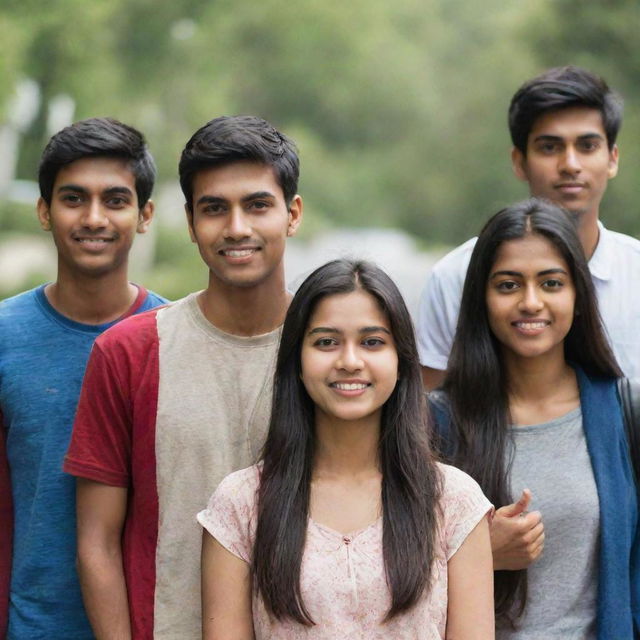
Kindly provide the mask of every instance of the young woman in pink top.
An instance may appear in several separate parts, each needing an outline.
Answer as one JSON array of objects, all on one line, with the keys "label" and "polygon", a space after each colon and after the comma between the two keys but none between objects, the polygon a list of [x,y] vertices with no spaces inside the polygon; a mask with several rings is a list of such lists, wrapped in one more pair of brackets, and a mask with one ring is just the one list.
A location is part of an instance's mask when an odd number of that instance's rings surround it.
[{"label": "young woman in pink top", "polygon": [[272,417],[261,463],[226,477],[198,518],[205,529],[203,541],[203,630],[205,639],[387,638],[400,639],[464,638],[494,638],[492,567],[487,514],[493,509],[471,477],[456,469],[436,462],[429,449],[427,416],[411,319],[399,292],[389,277],[371,263],[336,260],[314,271],[301,286],[291,304],[284,325],[275,376]]}]

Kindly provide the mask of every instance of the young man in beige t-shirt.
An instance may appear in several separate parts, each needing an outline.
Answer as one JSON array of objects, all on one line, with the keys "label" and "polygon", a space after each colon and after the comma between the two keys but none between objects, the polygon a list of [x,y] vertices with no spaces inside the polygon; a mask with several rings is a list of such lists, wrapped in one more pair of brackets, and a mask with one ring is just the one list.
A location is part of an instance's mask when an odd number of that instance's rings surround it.
[{"label": "young man in beige t-shirt", "polygon": [[99,638],[200,638],[200,532],[194,516],[224,475],[255,462],[265,434],[270,413],[272,376],[280,333],[290,297],[285,288],[283,257],[286,237],[294,235],[302,217],[302,200],[296,192],[300,164],[292,141],[261,119],[252,117],[219,117],[197,131],[183,150],[179,168],[190,235],[209,270],[208,288],[160,310],[120,324],[97,341],[86,374],[65,470],[78,477],[78,559],[84,599],[94,631]]}]

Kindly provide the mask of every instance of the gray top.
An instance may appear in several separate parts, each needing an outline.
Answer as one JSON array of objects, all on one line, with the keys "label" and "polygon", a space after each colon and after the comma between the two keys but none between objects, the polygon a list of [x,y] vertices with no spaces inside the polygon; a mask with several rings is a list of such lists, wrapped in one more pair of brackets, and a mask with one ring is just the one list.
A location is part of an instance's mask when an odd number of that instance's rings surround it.
[{"label": "gray top", "polygon": [[596,609],[599,532],[599,500],[582,425],[581,409],[577,409],[544,424],[511,427],[515,449],[510,478],[512,496],[517,499],[524,488],[529,488],[533,496],[529,509],[541,511],[545,532],[545,544],[543,554],[528,569],[529,592],[525,611],[515,631],[499,630],[496,636],[499,640],[547,640],[596,639]]}]

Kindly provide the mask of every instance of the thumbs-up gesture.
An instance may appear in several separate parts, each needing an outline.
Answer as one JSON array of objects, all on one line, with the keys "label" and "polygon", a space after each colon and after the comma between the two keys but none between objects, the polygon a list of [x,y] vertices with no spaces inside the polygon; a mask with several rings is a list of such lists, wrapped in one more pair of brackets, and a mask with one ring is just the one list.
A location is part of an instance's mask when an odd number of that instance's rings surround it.
[{"label": "thumbs-up gesture", "polygon": [[495,512],[492,522],[490,532],[494,570],[514,570],[526,568],[539,557],[543,550],[544,544],[544,527],[541,514],[537,511],[526,512],[532,497],[530,489],[524,489],[518,501],[500,508]]}]

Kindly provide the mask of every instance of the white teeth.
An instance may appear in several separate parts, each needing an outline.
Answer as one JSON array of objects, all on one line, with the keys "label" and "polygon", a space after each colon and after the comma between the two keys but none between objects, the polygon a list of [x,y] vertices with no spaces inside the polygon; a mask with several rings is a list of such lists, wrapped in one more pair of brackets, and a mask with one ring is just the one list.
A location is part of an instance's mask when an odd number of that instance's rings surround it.
[{"label": "white teeth", "polygon": [[515,323],[515,327],[526,329],[535,329],[544,328],[548,324],[542,320],[541,322],[519,322]]},{"label": "white teeth", "polygon": [[77,238],[77,239],[80,243],[91,242],[97,242],[106,243],[111,241],[109,239],[101,238]]},{"label": "white teeth", "polygon": [[331,385],[340,390],[348,390],[346,391],[355,390],[361,390],[366,388],[369,384],[361,383],[340,383],[336,382]]},{"label": "white teeth", "polygon": [[234,257],[245,257],[251,255],[254,251],[253,249],[249,249],[235,250],[228,249],[223,252],[225,256]]}]

